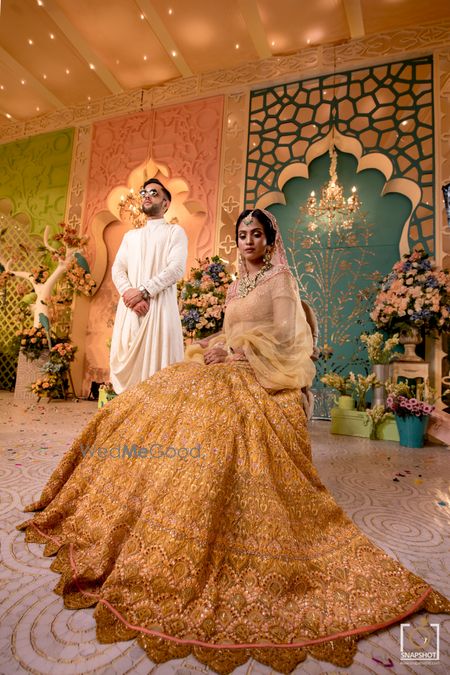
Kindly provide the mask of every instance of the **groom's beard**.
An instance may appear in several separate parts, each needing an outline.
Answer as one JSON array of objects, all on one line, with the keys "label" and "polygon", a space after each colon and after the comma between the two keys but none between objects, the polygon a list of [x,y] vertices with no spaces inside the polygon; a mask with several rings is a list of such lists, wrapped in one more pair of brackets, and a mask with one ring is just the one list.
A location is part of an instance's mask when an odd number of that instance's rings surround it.
[{"label": "groom's beard", "polygon": [[142,205],[142,211],[145,215],[150,216],[156,216],[161,215],[162,218],[162,216],[160,213],[160,208],[158,204],[152,204],[148,205]]}]

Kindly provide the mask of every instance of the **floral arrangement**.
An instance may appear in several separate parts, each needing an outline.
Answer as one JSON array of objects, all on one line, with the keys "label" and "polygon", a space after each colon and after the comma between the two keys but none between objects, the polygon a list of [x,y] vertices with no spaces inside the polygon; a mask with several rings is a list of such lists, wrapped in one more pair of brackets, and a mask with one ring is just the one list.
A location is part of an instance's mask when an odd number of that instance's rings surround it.
[{"label": "floral arrangement", "polygon": [[367,393],[372,386],[378,386],[381,384],[377,379],[374,373],[365,376],[361,374],[356,375],[351,371],[347,377],[331,372],[320,378],[323,383],[330,387],[335,389],[343,396],[352,396],[356,401],[356,407],[358,411],[364,411],[366,408],[366,397]]},{"label": "floral arrangement", "polygon": [[66,273],[66,279],[68,284],[75,292],[82,293],[86,295],[91,295],[95,289],[96,283],[91,274],[87,269],[74,261],[68,266]]},{"label": "floral arrangement", "polygon": [[366,399],[367,393],[372,386],[379,386],[382,384],[377,379],[375,372],[365,376],[361,374],[355,375],[352,371],[349,374],[349,383],[352,389],[352,394],[356,401],[356,407],[358,411],[362,411],[366,410]]},{"label": "floral arrangement", "polygon": [[224,305],[227,291],[232,279],[220,257],[216,256],[198,261],[198,267],[192,268],[188,280],[180,283],[178,288],[179,292],[179,306],[184,336],[196,339],[201,339],[222,330],[224,315]]},{"label": "floral arrangement", "polygon": [[62,231],[58,234],[53,236],[53,240],[62,242],[63,245],[69,248],[75,249],[82,248],[86,245],[88,241],[88,237],[84,236],[78,236],[76,228],[62,222],[58,225]]},{"label": "floral arrangement", "polygon": [[339,392],[339,394],[343,396],[347,395],[351,395],[352,390],[352,386],[350,382],[349,377],[344,377],[334,372],[330,372],[321,377],[320,380],[322,382],[327,386],[334,389]]},{"label": "floral arrangement", "polygon": [[439,333],[450,330],[450,276],[447,270],[440,269],[428,254],[421,250],[403,256],[403,259],[394,264],[392,271],[381,281],[381,288],[375,300],[375,306],[370,316],[378,328],[382,328],[390,332],[396,329],[407,329],[414,327],[429,333]]},{"label": "floral arrangement", "polygon": [[39,397],[47,397],[51,398],[56,395],[60,396],[63,392],[61,381],[61,378],[57,374],[47,373],[42,377],[35,381],[31,386],[31,392]]},{"label": "floral arrangement", "polygon": [[64,395],[68,387],[68,372],[70,368],[70,363],[74,360],[77,347],[67,340],[63,340],[51,347],[48,361],[43,365],[42,369],[43,377],[38,378],[31,386],[31,391],[39,396],[48,395]]},{"label": "floral arrangement", "polygon": [[421,417],[431,415],[435,408],[433,404],[436,399],[436,392],[432,389],[428,388],[429,393],[425,396],[425,384],[418,384],[415,393],[411,386],[406,382],[402,382],[395,384],[388,382],[386,386],[388,393],[386,404],[388,409],[392,411],[396,416],[403,417],[412,416]]},{"label": "floral arrangement", "polygon": [[54,345],[50,351],[50,358],[67,364],[73,361],[75,357],[75,354],[78,348],[70,342],[65,341]]},{"label": "floral arrangement", "polygon": [[31,275],[36,283],[41,284],[45,283],[50,275],[50,271],[48,266],[41,264],[36,268],[32,268]]},{"label": "floral arrangement", "polygon": [[[43,372],[61,375],[66,374],[70,367],[70,363],[74,360],[77,347],[68,342],[60,342],[52,347],[49,354],[49,359],[44,365],[42,369]],[[64,380],[64,387],[65,385],[65,377]]]},{"label": "floral arrangement", "polygon": [[19,350],[25,355],[27,359],[32,360],[38,359],[44,349],[49,349],[47,333],[44,327],[40,323],[38,327],[26,328],[15,332],[19,342]]},{"label": "floral arrangement", "polygon": [[377,435],[377,429],[385,420],[390,419],[395,419],[392,413],[386,410],[385,405],[379,404],[371,408],[367,408],[365,411],[372,424],[372,428],[371,439],[376,439]]},{"label": "floral arrangement", "polygon": [[372,334],[362,334],[360,337],[361,342],[366,346],[369,360],[373,364],[388,364],[394,352],[395,346],[399,344],[399,337],[398,333],[395,334],[390,338],[386,340],[381,332],[376,332]]}]

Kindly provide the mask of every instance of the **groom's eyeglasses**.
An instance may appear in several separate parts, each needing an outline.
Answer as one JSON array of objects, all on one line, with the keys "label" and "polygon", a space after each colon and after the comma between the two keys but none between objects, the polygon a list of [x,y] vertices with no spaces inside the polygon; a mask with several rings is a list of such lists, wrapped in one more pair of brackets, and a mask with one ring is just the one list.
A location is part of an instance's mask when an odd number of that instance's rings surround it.
[{"label": "groom's eyeglasses", "polygon": [[156,189],[153,188],[148,190],[142,189],[139,192],[139,193],[142,198],[145,198],[147,196],[155,197],[160,195]]}]

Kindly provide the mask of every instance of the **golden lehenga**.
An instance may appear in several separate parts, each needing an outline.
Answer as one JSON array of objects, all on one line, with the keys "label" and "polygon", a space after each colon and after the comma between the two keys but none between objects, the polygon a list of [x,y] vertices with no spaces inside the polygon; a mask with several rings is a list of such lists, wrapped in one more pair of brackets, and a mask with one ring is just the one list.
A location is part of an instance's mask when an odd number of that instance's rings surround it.
[{"label": "golden lehenga", "polygon": [[[271,335],[268,320],[280,303],[289,303],[292,282],[287,272],[278,269],[244,299],[235,298],[228,306],[225,331],[228,344],[245,352],[249,360],[208,366],[192,361],[171,366],[111,402],[95,416],[62,459],[37,502],[28,507],[27,511],[43,510],[21,526],[29,541],[46,543],[45,555],[57,554],[51,568],[62,575],[56,589],[69,609],[95,605],[98,640],[108,642],[137,638],[155,663],[192,654],[216,671],[226,674],[252,657],[278,671],[289,672],[309,654],[339,666],[351,664],[359,638],[402,619],[422,607],[431,612],[449,611],[449,601],[369,541],[344,513],[321,482],[313,464],[299,388],[311,377],[304,316],[289,312],[283,326],[286,350],[281,349],[280,316]],[[296,345],[299,362],[290,360],[288,346]]]}]

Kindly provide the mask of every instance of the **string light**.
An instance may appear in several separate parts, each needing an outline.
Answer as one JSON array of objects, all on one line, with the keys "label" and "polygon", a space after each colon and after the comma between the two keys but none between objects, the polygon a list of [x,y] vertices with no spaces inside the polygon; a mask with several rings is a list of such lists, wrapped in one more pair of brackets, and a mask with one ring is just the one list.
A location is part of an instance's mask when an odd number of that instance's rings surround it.
[{"label": "string light", "polygon": [[49,36],[51,40],[54,40],[55,39],[55,35],[53,33],[49,33]]},{"label": "string light", "polygon": [[68,76],[70,73],[69,67],[68,69],[67,67],[65,71]]},{"label": "string light", "polygon": [[42,76],[45,81],[47,79],[47,75],[46,74],[42,74],[44,75]]},{"label": "string light", "polygon": [[144,61],[147,61],[148,58],[147,55],[144,55],[143,58]]},{"label": "string light", "polygon": [[142,12],[140,15],[141,20],[144,20],[145,18],[145,16]]},{"label": "string light", "polygon": [[177,55],[177,53],[174,49],[171,53],[172,57],[176,57]]},{"label": "string light", "polygon": [[91,63],[90,62],[89,67],[91,70],[95,70],[95,65]]},{"label": "string light", "polygon": [[22,79],[21,82],[22,85],[25,85],[26,84],[26,80],[24,79]]},{"label": "string light", "polygon": [[169,8],[168,10],[168,14],[171,15],[173,14],[173,12],[172,8]]},{"label": "string light", "polygon": [[9,113],[5,113],[5,115],[8,119],[12,119],[12,117]]},{"label": "string light", "polygon": [[238,50],[240,46],[239,43],[236,43],[235,45],[235,49]]},{"label": "string light", "polygon": [[34,44],[33,40],[30,38],[29,40],[28,38],[28,43],[30,46]]}]

